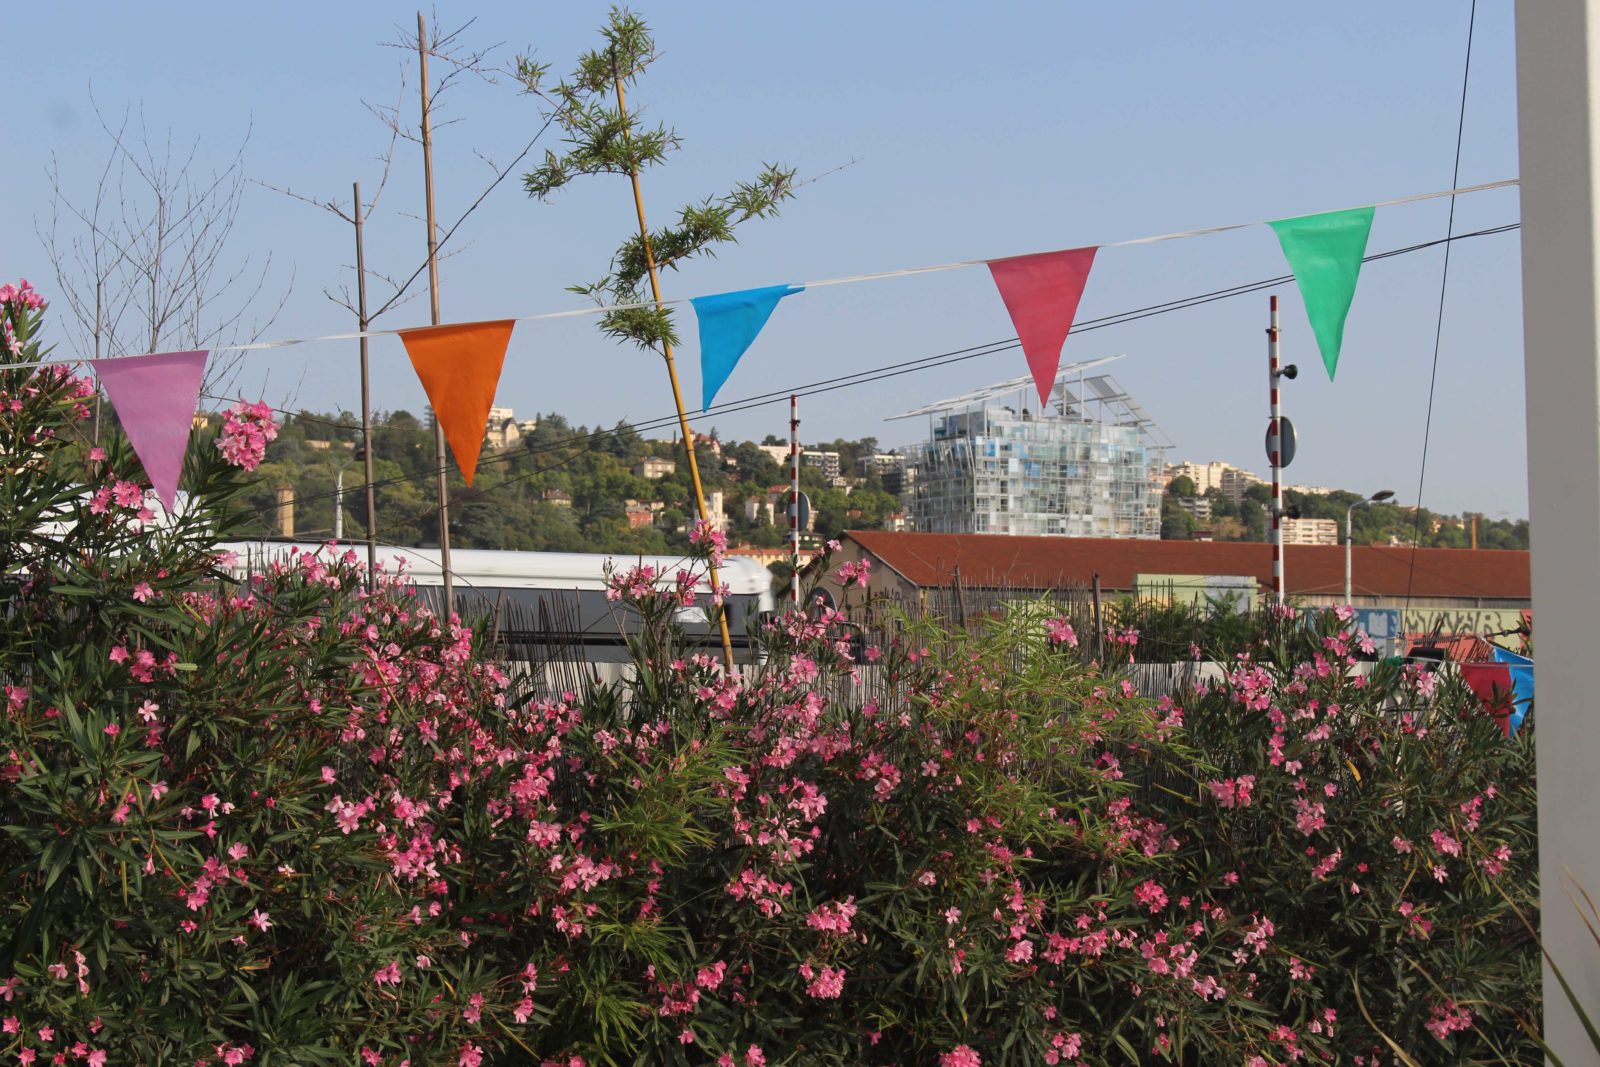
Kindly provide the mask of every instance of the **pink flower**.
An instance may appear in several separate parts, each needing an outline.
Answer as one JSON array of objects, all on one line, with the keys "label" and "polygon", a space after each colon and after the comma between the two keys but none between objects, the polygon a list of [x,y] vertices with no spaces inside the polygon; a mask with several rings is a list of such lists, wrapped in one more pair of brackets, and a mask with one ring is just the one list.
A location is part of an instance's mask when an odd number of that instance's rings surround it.
[{"label": "pink flower", "polygon": [[766,1062],[766,1058],[762,1049],[757,1045],[752,1044],[747,1049],[744,1055],[744,1060],[748,1067],[762,1067]]},{"label": "pink flower", "polygon": [[252,926],[260,931],[264,932],[273,925],[269,917],[269,913],[254,909],[251,918],[247,920],[247,924]]},{"label": "pink flower", "polygon": [[468,1041],[460,1050],[458,1061],[458,1067],[479,1067],[483,1059],[483,1052],[482,1048]]},{"label": "pink flower", "polygon": [[1071,647],[1078,647],[1078,641],[1074,629],[1065,618],[1056,618],[1048,620],[1045,624],[1049,642],[1053,645],[1065,644]]},{"label": "pink flower", "polygon": [[126,647],[121,645],[117,645],[112,648],[108,656],[110,662],[120,664],[126,662],[131,658]]},{"label": "pink flower", "polygon": [[807,994],[816,999],[836,999],[840,997],[844,986],[845,972],[842,968],[821,967],[815,971],[815,977],[811,977],[812,968],[807,964],[802,964],[800,969],[802,976],[811,978],[806,987]]},{"label": "pink flower", "polygon": [[247,404],[241,401],[224,414],[223,427],[216,441],[216,445],[228,463],[248,471],[255,471],[265,457],[266,445],[277,437],[278,429],[273,421],[271,408],[263,403]]},{"label": "pink flower", "polygon": [[141,603],[147,602],[155,596],[154,591],[148,582],[141,581],[134,586],[131,594],[135,600]]},{"label": "pink flower", "polygon": [[402,980],[397,959],[374,973],[373,980],[378,985],[390,984],[398,986]]},{"label": "pink flower", "polygon": [[956,1047],[949,1052],[940,1055],[940,1067],[981,1067],[982,1063],[981,1057],[978,1052],[967,1045],[963,1044]]},{"label": "pink flower", "polygon": [[1159,884],[1152,880],[1147,880],[1134,889],[1134,895],[1136,901],[1147,906],[1149,911],[1153,914],[1159,912],[1168,905],[1168,897],[1165,891]]},{"label": "pink flower", "polygon": [[116,737],[120,732],[120,726],[115,723],[111,723],[104,727],[103,731],[107,736]]}]

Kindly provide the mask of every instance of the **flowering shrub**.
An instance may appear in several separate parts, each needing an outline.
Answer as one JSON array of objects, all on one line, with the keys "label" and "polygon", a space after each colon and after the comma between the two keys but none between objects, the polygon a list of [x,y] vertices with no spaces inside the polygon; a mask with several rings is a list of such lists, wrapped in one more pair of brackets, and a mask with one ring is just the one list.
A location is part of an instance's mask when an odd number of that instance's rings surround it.
[{"label": "flowering shrub", "polygon": [[[243,583],[227,580],[214,553],[268,424],[259,409],[235,408],[218,447],[192,448],[186,474],[195,507],[152,529],[134,459],[120,444],[88,453],[74,440],[88,386],[66,373],[0,367],[0,533],[0,1060],[34,1063],[698,1064],[1010,1064],[1380,1062],[1379,1041],[1359,1015],[1450,1062],[1524,1055],[1509,1020],[1535,1011],[1536,960],[1496,902],[1501,888],[1530,910],[1532,846],[1527,742],[1501,743],[1492,723],[1457,716],[1460,693],[1424,674],[1345,675],[1352,636],[1328,618],[1314,632],[1274,626],[1222,687],[1185,709],[1078,667],[1071,624],[1024,604],[972,635],[912,624],[881,649],[846,640],[836,612],[790,613],[766,630],[767,658],[738,679],[683,643],[673,616],[709,594],[695,575],[619,566],[609,576],[612,602],[639,615],[629,679],[576,694],[542,694],[507,678],[463,625],[431,616],[397,575],[368,590],[349,554],[306,554]],[[36,358],[39,309],[15,298],[4,306],[23,361]],[[1139,637],[1119,633],[1120,660]]]},{"label": "flowering shrub", "polygon": [[1413,1055],[1443,1062],[1537,1062],[1541,1056],[1519,1027],[1539,1019],[1539,957],[1514,911],[1538,912],[1532,735],[1509,742],[1458,679],[1441,680],[1424,667],[1380,664],[1368,675],[1355,672],[1352,654],[1372,647],[1343,607],[1309,623],[1283,616],[1267,622],[1248,651],[1239,653],[1225,682],[1186,709],[1187,737],[1217,769],[1198,804],[1174,812],[1186,863],[1216,887],[1211,898],[1232,912],[1256,912],[1272,924],[1272,959],[1257,970],[1259,989],[1266,1002],[1309,989],[1340,1020],[1338,1047],[1366,1063],[1389,1062],[1381,1031]]}]

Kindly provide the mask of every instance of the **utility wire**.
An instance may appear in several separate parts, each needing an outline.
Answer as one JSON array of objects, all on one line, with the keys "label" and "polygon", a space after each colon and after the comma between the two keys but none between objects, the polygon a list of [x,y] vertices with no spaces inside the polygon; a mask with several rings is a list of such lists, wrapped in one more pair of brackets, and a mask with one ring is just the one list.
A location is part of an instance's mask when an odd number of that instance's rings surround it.
[{"label": "utility wire", "polygon": [[[691,423],[787,401],[789,395],[812,396],[1013,350],[1021,346],[1017,338],[1010,338],[914,359],[725,402],[701,413],[690,413]],[[1283,275],[1120,312],[1075,324],[1072,333],[1079,334],[1261,291],[1293,281],[1293,275]],[[489,465],[600,441],[619,432],[614,428],[576,434],[538,446],[512,450],[479,459],[478,470]],[[1520,228],[1520,223],[1510,223],[1387,250],[1364,257],[1363,263],[1388,259],[1463,240],[1512,232]],[[636,433],[666,428],[677,423],[677,415],[668,415],[629,425]],[[434,478],[437,472],[432,468],[419,474],[397,476],[373,482],[374,488]],[[306,421],[345,430],[358,428],[328,419],[303,415],[289,409],[273,407],[274,411]],[[299,498],[296,503],[310,503],[330,499],[335,494],[325,493]],[[348,492],[362,491],[366,483],[354,483]],[[208,398],[225,401],[234,399],[205,394]],[[452,462],[446,468],[449,473],[460,469]]]},{"label": "utility wire", "polygon": [[[1456,198],[1453,194],[1450,198],[1434,341],[1416,501],[1416,518],[1411,549],[1411,561],[1408,570],[1405,606],[1409,609],[1416,566],[1416,553],[1420,542],[1423,517],[1423,495],[1442,334],[1442,326],[1445,309]],[[1470,64],[1475,22],[1476,0],[1471,4],[1458,116],[1458,123],[1452,175],[1459,177],[1470,72]]]}]

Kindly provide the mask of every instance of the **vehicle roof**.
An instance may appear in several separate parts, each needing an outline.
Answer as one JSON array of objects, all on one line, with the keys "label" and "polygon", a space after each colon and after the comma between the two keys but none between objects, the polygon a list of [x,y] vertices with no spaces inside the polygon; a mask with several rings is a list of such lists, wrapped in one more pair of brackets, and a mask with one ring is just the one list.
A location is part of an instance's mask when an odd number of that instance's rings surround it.
[{"label": "vehicle roof", "polygon": [[[626,569],[636,565],[653,565],[670,580],[681,569],[703,574],[705,562],[686,556],[609,553],[567,553],[469,549],[451,551],[452,577],[462,585],[515,588],[604,589],[606,561],[611,561],[616,568]],[[439,549],[379,545],[376,552],[379,566],[392,573],[403,563],[409,575],[420,587],[443,584]],[[771,573],[756,560],[729,556],[719,568],[719,577],[735,594],[758,594],[770,591]],[[244,568],[264,559],[286,558],[292,551],[313,552],[329,550],[329,543],[273,541],[223,543],[218,549],[235,552]],[[348,542],[334,546],[338,552],[352,551],[365,560],[365,544]]]}]

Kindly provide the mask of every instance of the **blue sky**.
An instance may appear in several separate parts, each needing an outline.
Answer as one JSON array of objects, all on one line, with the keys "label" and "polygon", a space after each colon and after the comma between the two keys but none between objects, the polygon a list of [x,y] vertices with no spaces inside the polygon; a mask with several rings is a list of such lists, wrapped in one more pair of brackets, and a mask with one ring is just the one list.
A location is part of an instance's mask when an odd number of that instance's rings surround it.
[{"label": "blue sky", "polygon": [[[654,220],[779,160],[811,177],[856,162],[805,187],[778,219],[749,225],[738,245],[664,280],[676,296],[1105,242],[1222,223],[1270,219],[1449,188],[1469,5],[1428,0],[1410,3],[847,3],[825,0],[800,7],[704,2],[640,5],[664,53],[632,98],[683,136],[683,152],[643,181]],[[140,107],[152,129],[198,145],[203,166],[221,165],[249,126],[249,176],[318,197],[348,197],[351,180],[374,184],[387,133],[361,102],[393,103],[404,53],[380,46],[415,24],[413,7],[286,2],[270,5],[30,5],[7,12],[11,57],[0,74],[11,134],[0,184],[14,222],[4,272],[57,288],[33,223],[48,223],[52,152],[72,193],[83,195],[106,151],[89,95],[109,114]],[[1443,253],[1436,249],[1367,266],[1349,322],[1338,382],[1327,381],[1293,287],[1284,287],[1285,356],[1306,371],[1284,393],[1301,440],[1290,481],[1416,495]],[[1452,255],[1424,503],[1439,510],[1527,514],[1518,236],[1514,233],[1458,242]],[[1066,360],[1127,353],[1112,370],[1177,443],[1171,459],[1226,460],[1264,472],[1266,296],[1261,293],[1069,338]],[[987,272],[979,269],[816,290],[784,302],[722,392],[724,401],[1013,336]],[[504,317],[580,306],[564,286],[598,277],[634,219],[626,180],[594,179],[538,204],[510,179],[464,225],[441,277],[445,321]],[[522,413],[557,410],[586,425],[658,418],[673,410],[660,360],[601,338],[587,319],[519,324],[498,399]],[[269,338],[350,330],[351,317],[321,294],[351,279],[350,228],[315,208],[251,187],[233,238],[237,256],[273,257],[269,285],[291,295]],[[1284,273],[1272,232],[1261,228],[1101,253],[1078,312],[1087,319]],[[481,156],[507,162],[538,129],[539,105],[509,87],[464,83],[447,96],[434,154],[441,220],[453,220],[492,176]],[[884,421],[885,415],[1026,371],[1017,350],[803,400],[804,438],[875,435],[887,445],[910,442],[927,424]],[[1466,186],[1517,175],[1511,5],[1482,4],[1478,13],[1460,180]],[[606,4],[446,3],[430,10],[445,29],[476,16],[465,42],[533,53],[562,72],[595,38]],[[358,403],[354,341],[251,354],[238,385],[248,395],[324,409]],[[404,145],[369,231],[368,264],[388,274],[409,275],[424,255],[420,151]],[[1448,204],[1436,201],[1379,211],[1369,251],[1442,237]],[[376,407],[420,410],[425,401],[396,339],[374,342]],[[1460,198],[1457,232],[1518,221],[1515,189]],[[714,420],[725,438],[786,434],[786,403]],[[681,319],[686,394],[699,395],[692,317]],[[397,327],[425,322],[426,300],[408,303],[378,325]]]}]

